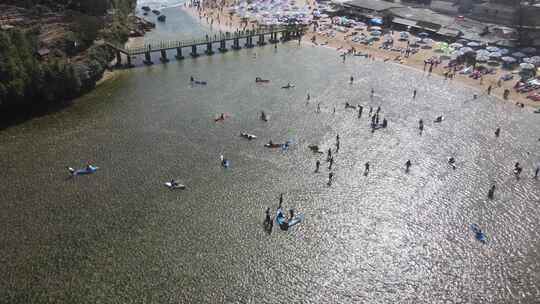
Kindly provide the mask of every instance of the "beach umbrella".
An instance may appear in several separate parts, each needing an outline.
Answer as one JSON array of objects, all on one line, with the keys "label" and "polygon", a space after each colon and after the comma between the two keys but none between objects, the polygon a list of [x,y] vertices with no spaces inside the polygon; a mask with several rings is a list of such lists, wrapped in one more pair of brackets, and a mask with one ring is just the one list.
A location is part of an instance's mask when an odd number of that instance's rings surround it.
[{"label": "beach umbrella", "polygon": [[493,46],[490,46],[486,48],[486,50],[492,53],[494,52],[498,52],[501,50],[497,47]]},{"label": "beach umbrella", "polygon": [[529,63],[533,64],[538,67],[540,66],[540,56],[534,56],[530,58]]},{"label": "beach umbrella", "polygon": [[453,49],[457,49],[455,50],[462,48],[463,46],[463,44],[459,43],[455,42],[457,43],[453,43],[448,46],[452,47]]},{"label": "beach umbrella", "polygon": [[520,49],[520,51],[526,54],[533,54],[537,52],[536,48],[532,47],[528,47]]},{"label": "beach umbrella", "polygon": [[370,19],[370,24],[377,25],[379,26],[383,24],[383,20],[380,18],[374,18]]},{"label": "beach umbrella", "polygon": [[526,54],[525,54],[521,52],[516,52],[512,53],[512,55],[513,57],[521,59],[522,58],[526,57]]},{"label": "beach umbrella", "polygon": [[515,63],[518,61],[515,58],[507,56],[503,57],[500,59],[504,62],[510,64]]},{"label": "beach umbrella", "polygon": [[487,62],[489,60],[489,56],[487,56],[483,54],[480,54],[476,56],[476,61],[481,62]]},{"label": "beach umbrella", "polygon": [[464,48],[460,48],[459,51],[464,54],[471,53],[476,53],[476,51],[469,47],[462,47]]},{"label": "beach umbrella", "polygon": [[489,53],[489,58],[492,59],[500,59],[502,56],[503,55],[499,52],[493,52]]},{"label": "beach umbrella", "polygon": [[438,42],[434,44],[435,51],[443,51],[448,50],[448,44],[445,42]]},{"label": "beach umbrella", "polygon": [[478,50],[477,53],[477,55],[484,56],[489,56],[490,52],[484,49],[480,50]]},{"label": "beach umbrella", "polygon": [[472,42],[467,43],[467,46],[473,48],[479,48],[481,45],[477,42],[472,41]]},{"label": "beach umbrella", "polygon": [[521,63],[520,65],[520,69],[523,70],[534,70],[535,68],[535,66],[533,64],[529,63]]},{"label": "beach umbrella", "polygon": [[509,54],[510,51],[508,49],[500,48],[499,51],[503,56]]},{"label": "beach umbrella", "polygon": [[422,32],[418,34],[418,37],[425,38],[429,36],[429,34],[425,32]]}]

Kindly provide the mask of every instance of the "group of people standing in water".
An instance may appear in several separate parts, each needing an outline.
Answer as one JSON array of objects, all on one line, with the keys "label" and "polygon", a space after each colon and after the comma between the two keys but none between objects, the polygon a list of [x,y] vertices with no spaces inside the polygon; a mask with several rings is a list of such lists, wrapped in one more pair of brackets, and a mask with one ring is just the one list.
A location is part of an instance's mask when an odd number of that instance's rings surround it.
[{"label": "group of people standing in water", "polygon": [[[329,148],[326,153],[326,160],[329,172],[327,185],[331,186],[334,180],[335,175],[333,171],[335,162],[334,158],[340,150],[341,144],[339,134],[336,134],[335,149]],[[380,118],[381,108],[379,105],[375,110],[370,105],[369,110],[371,132],[373,132],[377,129],[381,128],[383,129],[388,127],[388,122],[386,118],[382,118],[382,123],[380,123]],[[361,105],[353,105],[346,101],[344,109],[357,109],[357,115],[358,119],[362,118],[364,107]],[[271,229],[272,223],[272,219],[270,215],[270,208],[266,209],[265,227]],[[514,166],[513,173],[519,179],[523,169],[518,161]],[[455,156],[450,156],[447,160],[448,165],[454,170],[457,170]],[[492,184],[488,191],[488,198],[493,200],[495,192],[496,185]],[[364,165],[364,176],[368,176],[372,166],[368,160]],[[419,135],[422,135],[424,128],[424,120],[419,118],[418,125]],[[409,158],[405,163],[405,173],[409,173],[413,164]],[[321,168],[321,161],[316,159],[315,166],[315,173],[319,173]],[[285,216],[279,210],[282,210],[283,195],[281,193],[278,211],[278,215]],[[445,117],[441,115],[432,120],[435,123],[442,123]],[[533,178],[538,179],[540,172],[540,167],[536,167]],[[318,146],[314,145],[309,147],[314,151],[320,153],[325,153],[320,151]],[[500,136],[501,130],[498,126],[494,133],[496,138]],[[309,105],[312,96],[308,93],[306,99],[306,105]],[[375,91],[372,87],[369,95],[372,100],[375,95]],[[318,102],[316,113],[321,113],[321,104]],[[417,96],[417,91],[415,88],[412,95],[413,101]],[[294,212],[291,208],[289,220],[294,217]],[[349,80],[350,85],[354,83],[354,78],[352,75]],[[335,106],[333,112],[335,115]]]},{"label": "group of people standing in water", "polygon": [[[373,111],[373,107],[369,106],[369,114],[371,121],[370,127],[372,132],[380,128],[387,128],[388,122],[386,118],[383,119],[381,124],[379,124],[380,118],[381,108],[379,105],[375,111]],[[362,118],[364,107],[361,105],[353,105],[346,101],[345,106],[346,109],[352,108],[358,110],[357,115],[358,119]],[[327,152],[326,162],[330,163],[328,169],[331,170],[334,164],[334,156],[330,147]],[[520,176],[523,169],[518,162],[516,163],[513,170],[514,175],[519,179]],[[456,161],[455,157],[451,156],[446,159],[450,167],[455,170],[456,168]],[[422,135],[424,128],[424,120],[419,118],[418,125],[419,134]],[[405,173],[409,173],[413,163],[410,159],[405,162]],[[370,172],[371,165],[370,165],[369,161],[364,164],[364,176],[367,176]],[[493,199],[496,186],[492,185],[488,192],[488,198]],[[336,137],[336,148],[334,153],[339,152],[340,142],[340,138],[338,134]],[[316,173],[320,172],[321,161],[316,159],[315,168]],[[444,119],[444,116],[440,115],[433,120],[434,123],[442,123]],[[330,171],[328,179],[328,186],[332,185],[334,173]],[[540,167],[536,167],[534,173],[533,178],[538,179],[540,172]],[[496,138],[500,136],[501,129],[497,127],[494,133]],[[370,100],[375,96],[375,90],[372,88],[370,92]],[[417,95],[417,90],[413,89],[412,99],[416,99]],[[353,84],[354,80],[354,76],[351,76],[348,83]],[[309,104],[311,97],[308,92],[307,99],[307,104]],[[320,102],[317,106],[317,113],[320,113]]]}]

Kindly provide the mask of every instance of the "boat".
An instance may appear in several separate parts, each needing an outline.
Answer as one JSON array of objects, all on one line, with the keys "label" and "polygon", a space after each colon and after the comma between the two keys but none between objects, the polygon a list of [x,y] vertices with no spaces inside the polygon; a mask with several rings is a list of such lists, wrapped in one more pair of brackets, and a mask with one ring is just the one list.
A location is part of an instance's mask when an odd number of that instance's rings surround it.
[{"label": "boat", "polygon": [[534,113],[540,114],[540,108],[538,109],[533,112]]},{"label": "boat", "polygon": [[300,213],[296,215],[292,218],[287,219],[283,212],[283,208],[279,208],[276,215],[275,219],[277,224],[279,225],[281,229],[286,231],[287,230],[291,227],[302,222],[304,218],[304,214]]},{"label": "boat", "polygon": [[148,12],[144,12],[143,14],[144,16],[148,16]]},{"label": "boat", "polygon": [[190,84],[201,85],[207,85],[207,82],[205,81],[194,80],[190,82],[192,83]]},{"label": "boat", "polygon": [[152,10],[153,13],[157,15],[160,15],[162,13],[158,10]]},{"label": "boat", "polygon": [[241,135],[240,136],[249,140],[255,139],[258,137],[256,136],[255,135],[243,132],[239,134]]},{"label": "boat", "polygon": [[355,105],[349,104],[348,101],[345,105],[345,108],[357,109],[357,106]]},{"label": "boat", "polygon": [[434,123],[441,123],[444,119],[444,117],[442,116],[437,117],[434,121]]},{"label": "boat", "polygon": [[91,174],[96,172],[96,171],[100,168],[95,166],[89,165],[89,166],[83,169],[81,169],[75,170],[74,168],[70,167],[68,167],[68,171],[70,172],[72,176],[81,175]]},{"label": "boat", "polygon": [[283,146],[285,144],[270,143],[268,143],[264,145],[265,147],[270,148],[279,148]]},{"label": "boat", "polygon": [[290,84],[286,84],[288,85],[282,86],[282,89],[288,89],[296,87],[295,86]]},{"label": "boat", "polygon": [[182,184],[175,183],[174,185],[170,182],[166,182],[163,184],[167,187],[172,190],[179,189],[183,190],[186,189],[186,186]]},{"label": "boat", "polygon": [[255,82],[258,83],[269,83],[270,81],[271,80],[262,79],[258,77],[256,77]]},{"label": "boat", "polygon": [[161,22],[165,22],[166,20],[166,16],[165,15],[161,15],[156,19]]},{"label": "boat", "polygon": [[487,236],[485,235],[477,224],[471,224],[470,229],[471,227],[471,229],[475,235],[475,238],[479,241],[483,243],[486,243],[487,241]]}]

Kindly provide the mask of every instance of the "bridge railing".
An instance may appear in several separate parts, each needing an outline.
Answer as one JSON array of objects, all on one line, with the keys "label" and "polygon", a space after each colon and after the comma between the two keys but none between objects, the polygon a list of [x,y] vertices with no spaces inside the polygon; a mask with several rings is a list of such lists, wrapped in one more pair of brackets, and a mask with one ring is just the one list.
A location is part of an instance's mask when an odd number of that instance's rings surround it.
[{"label": "bridge railing", "polygon": [[266,35],[273,33],[279,33],[285,31],[299,31],[303,30],[303,27],[297,26],[282,26],[278,27],[262,28],[251,30],[221,33],[212,35],[206,35],[206,37],[197,39],[180,40],[176,41],[172,40],[166,41],[159,41],[147,43],[142,47],[136,47],[124,49],[122,48],[124,52],[130,55],[143,54],[141,53],[177,48],[190,47],[194,45],[203,45],[209,43],[216,43],[224,40],[243,39],[251,36],[255,36],[263,34]]}]

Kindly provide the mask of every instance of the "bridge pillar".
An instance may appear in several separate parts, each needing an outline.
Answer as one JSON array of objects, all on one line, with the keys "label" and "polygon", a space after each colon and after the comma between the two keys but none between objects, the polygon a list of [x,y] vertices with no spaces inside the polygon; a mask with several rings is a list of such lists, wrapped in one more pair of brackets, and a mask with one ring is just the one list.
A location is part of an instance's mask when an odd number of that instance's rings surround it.
[{"label": "bridge pillar", "polygon": [[264,45],[266,44],[264,34],[260,34],[259,37],[257,44],[260,46]]},{"label": "bridge pillar", "polygon": [[207,45],[206,52],[204,52],[208,55],[210,55],[214,54],[214,51],[212,49],[212,43],[207,43]]},{"label": "bridge pillar", "polygon": [[225,40],[221,40],[220,42],[220,46],[218,50],[223,53],[226,52],[227,52],[226,43],[226,41]]},{"label": "bridge pillar", "polygon": [[122,61],[121,57],[121,53],[120,51],[116,51],[116,66],[121,66]]},{"label": "bridge pillar", "polygon": [[246,37],[246,41],[245,46],[247,48],[253,48],[254,46],[252,42],[252,40],[253,36],[249,35],[251,36]]},{"label": "bridge pillar", "polygon": [[160,60],[164,63],[169,62],[169,59],[167,57],[166,50],[161,50],[161,56]]},{"label": "bridge pillar", "polygon": [[239,38],[237,37],[235,37],[233,41],[233,47],[231,47],[235,50],[237,50],[241,49],[239,41]]},{"label": "bridge pillar", "polygon": [[278,42],[277,36],[277,32],[272,32],[270,35],[270,43],[274,43],[274,44]]},{"label": "bridge pillar", "polygon": [[290,36],[290,32],[288,30],[284,30],[286,31],[283,31],[281,36],[281,40],[284,42],[288,40],[289,40]]},{"label": "bridge pillar", "polygon": [[177,47],[176,50],[177,50],[176,59],[180,60],[184,59],[184,56],[182,54],[182,49],[181,47]]},{"label": "bridge pillar", "polygon": [[192,52],[189,54],[193,57],[197,57],[200,55],[197,52],[197,47],[196,45],[192,45]]},{"label": "bridge pillar", "polygon": [[152,59],[151,61],[151,56],[149,51],[145,52],[145,58],[144,62],[143,60],[144,64],[149,65],[153,64]]}]

